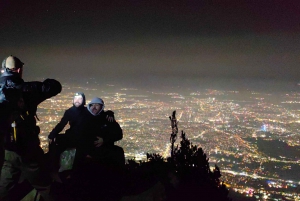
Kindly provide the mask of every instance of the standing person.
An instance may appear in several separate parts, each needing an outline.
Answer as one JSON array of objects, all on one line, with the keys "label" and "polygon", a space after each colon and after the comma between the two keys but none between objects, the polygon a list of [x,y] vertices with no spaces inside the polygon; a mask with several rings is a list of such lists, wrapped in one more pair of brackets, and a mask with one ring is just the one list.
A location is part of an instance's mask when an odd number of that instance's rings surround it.
[{"label": "standing person", "polygon": [[[61,84],[57,80],[51,79],[47,79],[42,82],[23,82],[22,77],[23,63],[18,58],[13,56],[9,56],[3,60],[2,67],[6,70],[1,76],[1,85],[7,85],[12,84],[16,86],[15,88],[19,89],[20,94],[17,98],[17,107],[13,106],[9,108],[14,108],[9,115],[10,129],[5,130],[4,137],[4,143],[5,155],[4,162],[1,173],[0,184],[0,200],[9,200],[11,196],[8,191],[18,183],[21,173],[40,194],[44,200],[53,200],[49,193],[50,191],[51,180],[50,175],[46,174],[43,167],[43,151],[40,146],[40,141],[38,136],[40,132],[39,128],[36,124],[37,117],[36,113],[38,105],[45,100],[56,95],[61,92],[62,88]],[[8,99],[9,104],[15,104]],[[6,127],[8,124],[0,125]],[[16,94],[12,97],[16,98]]]},{"label": "standing person", "polygon": [[[20,75],[18,74],[22,74],[22,70],[23,64],[20,60],[16,58],[12,59],[12,58],[5,59],[2,64],[1,70],[0,83],[0,112],[1,110],[0,117],[0,168],[1,170],[4,160],[4,139],[5,133],[10,132],[11,126],[10,118],[12,111],[16,109],[18,100],[21,98],[20,85],[24,82]],[[7,65],[13,65],[17,67],[12,71],[6,70],[5,65],[6,67],[6,62],[11,63]],[[11,76],[15,74],[17,76]],[[10,79],[6,78],[10,77]]]}]

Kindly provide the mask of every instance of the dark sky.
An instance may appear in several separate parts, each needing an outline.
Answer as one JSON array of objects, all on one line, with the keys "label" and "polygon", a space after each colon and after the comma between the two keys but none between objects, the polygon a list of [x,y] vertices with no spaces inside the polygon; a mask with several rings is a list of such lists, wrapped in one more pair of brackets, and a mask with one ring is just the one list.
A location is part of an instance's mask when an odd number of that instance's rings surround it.
[{"label": "dark sky", "polygon": [[204,1],[200,0],[174,1],[152,0],[133,0],[129,1],[115,0],[106,1],[48,0],[39,0],[22,3],[12,0],[1,0],[0,5],[0,54],[1,58],[11,54],[16,55],[27,65],[23,78],[39,76],[48,77],[61,77],[62,81],[70,77],[81,78],[92,76],[99,78],[120,79],[134,79],[144,77],[148,79],[160,77],[177,76],[194,79],[203,79],[210,78],[291,80],[296,82],[300,80],[299,68],[300,60],[300,1],[296,0],[256,0],[246,1],[228,0]]}]

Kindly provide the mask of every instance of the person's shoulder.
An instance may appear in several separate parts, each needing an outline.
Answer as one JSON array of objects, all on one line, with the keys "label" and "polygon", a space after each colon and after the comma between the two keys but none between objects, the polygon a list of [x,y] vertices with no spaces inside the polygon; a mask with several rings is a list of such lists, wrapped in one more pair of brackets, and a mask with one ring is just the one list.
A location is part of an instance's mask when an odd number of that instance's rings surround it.
[{"label": "person's shoulder", "polygon": [[65,113],[70,113],[74,110],[73,106],[65,110]]},{"label": "person's shoulder", "polygon": [[93,117],[93,116],[90,112],[87,107],[84,107],[82,110],[82,114],[86,117]]},{"label": "person's shoulder", "polygon": [[9,81],[14,84],[16,85],[23,84],[24,82],[24,80],[20,77],[16,75],[12,74],[4,74],[6,73],[2,74],[0,78],[0,82],[3,83]]},{"label": "person's shoulder", "polygon": [[112,115],[110,116],[114,115],[114,112],[111,110],[107,110],[103,112],[105,113],[103,114],[110,115]]}]

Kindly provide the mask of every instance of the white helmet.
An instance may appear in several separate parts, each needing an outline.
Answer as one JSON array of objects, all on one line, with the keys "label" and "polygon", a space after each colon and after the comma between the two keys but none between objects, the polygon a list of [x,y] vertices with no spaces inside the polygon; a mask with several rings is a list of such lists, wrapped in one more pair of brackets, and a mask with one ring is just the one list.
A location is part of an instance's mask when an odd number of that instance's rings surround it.
[{"label": "white helmet", "polygon": [[3,60],[2,64],[2,68],[1,73],[3,69],[13,70],[18,69],[23,67],[24,63],[22,62],[21,61],[21,60],[14,56],[11,55],[9,56]]}]

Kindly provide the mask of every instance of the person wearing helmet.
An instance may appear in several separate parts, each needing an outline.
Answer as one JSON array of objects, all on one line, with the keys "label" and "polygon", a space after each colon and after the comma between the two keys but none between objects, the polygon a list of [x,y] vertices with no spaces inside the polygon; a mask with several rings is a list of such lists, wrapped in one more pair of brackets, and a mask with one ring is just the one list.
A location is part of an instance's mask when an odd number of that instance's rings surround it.
[{"label": "person wearing helmet", "polygon": [[[36,123],[37,118],[36,113],[38,105],[45,100],[56,95],[61,92],[62,88],[61,84],[57,80],[51,79],[47,79],[42,82],[35,81],[33,82],[26,82],[22,79],[23,63],[16,56],[7,56],[2,63],[2,68],[4,71],[0,78],[1,89],[4,89],[4,96],[1,96],[0,103],[9,106],[6,115],[1,115],[1,120],[6,120],[1,122],[0,129],[4,137],[4,143],[3,143],[5,151],[4,163],[1,171],[0,184],[0,200],[8,200],[13,199],[14,194],[11,194],[9,190],[14,188],[16,186],[21,174],[25,177],[33,187],[37,190],[44,200],[54,200],[50,194],[51,177],[44,172],[43,163],[43,151],[40,146],[39,134],[40,130]],[[7,92],[14,91],[18,93],[7,93]]]},{"label": "person wearing helmet", "polygon": [[4,151],[3,146],[5,133],[10,132],[10,123],[9,118],[12,111],[16,109],[17,103],[20,98],[21,100],[21,95],[20,88],[21,84],[25,81],[18,75],[18,71],[21,72],[21,67],[22,69],[24,64],[17,58],[12,56],[10,56],[3,60],[1,69],[0,84],[0,108],[1,112],[0,117],[0,145],[1,143],[0,154],[1,159],[0,162],[0,167],[1,169],[4,161]]},{"label": "person wearing helmet", "polygon": [[22,74],[20,74],[21,71],[23,67],[24,63],[18,58],[14,56],[11,55],[7,57],[3,60],[2,65],[2,67],[3,71],[10,72],[18,72],[20,75],[21,78],[22,76]]},{"label": "person wearing helmet", "polygon": [[0,103],[5,103],[12,102],[8,105],[12,106],[13,102],[15,103],[20,97],[21,96],[20,91],[20,86],[25,82],[22,78],[22,74],[23,68],[24,63],[20,61],[17,57],[12,56],[8,56],[7,58],[3,60],[2,65],[0,81],[1,90],[0,97]]}]

